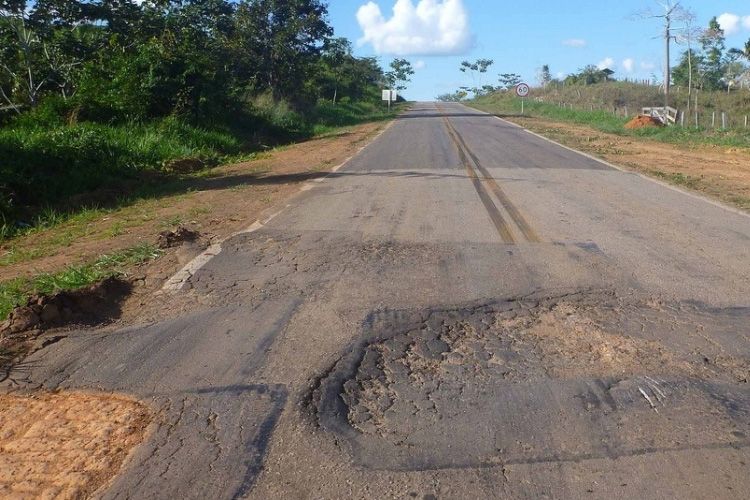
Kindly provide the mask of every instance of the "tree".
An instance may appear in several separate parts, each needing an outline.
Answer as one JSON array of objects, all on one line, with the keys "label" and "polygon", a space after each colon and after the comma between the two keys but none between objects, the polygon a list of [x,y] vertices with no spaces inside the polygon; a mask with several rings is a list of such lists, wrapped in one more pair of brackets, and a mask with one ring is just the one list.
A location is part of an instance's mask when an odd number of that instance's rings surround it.
[{"label": "tree", "polygon": [[310,75],[313,64],[322,51],[323,43],[334,31],[326,21],[327,5],[319,0],[242,0],[239,5],[241,22],[238,28],[243,36],[250,42],[245,45],[249,57],[258,63],[258,73],[255,83],[256,88],[264,88],[270,90],[276,98],[299,99],[303,83]]},{"label": "tree", "polygon": [[473,62],[463,60],[459,69],[463,73],[469,73],[472,79],[473,87],[470,87],[470,91],[476,95],[480,95],[483,91],[483,76],[494,63],[494,61],[490,59],[484,59],[480,58]]},{"label": "tree", "polygon": [[18,9],[15,5],[10,8],[3,8],[0,12],[3,16],[0,37],[3,43],[2,56],[0,63],[0,69],[8,83],[9,89],[7,93],[0,84],[0,94],[7,104],[19,113],[21,104],[36,106],[47,81],[42,62],[45,47],[39,38],[29,25],[26,14],[22,7]]},{"label": "tree", "polygon": [[382,70],[375,58],[357,58],[352,55],[351,44],[346,38],[334,38],[327,41],[317,67],[318,68],[314,85],[318,88],[318,98],[329,99],[335,104],[343,97],[351,99],[362,99],[370,96],[383,79]]},{"label": "tree", "polygon": [[331,75],[331,79],[333,83],[333,90],[332,103],[336,104],[341,81],[347,70],[347,64],[352,60],[352,46],[350,41],[345,38],[332,38],[325,41],[322,60],[326,68],[327,72]]},{"label": "tree", "polygon": [[675,85],[683,86],[689,89],[697,87],[701,81],[700,67],[703,63],[703,55],[692,53],[687,49],[682,55],[678,64],[672,68],[672,79]]},{"label": "tree", "polygon": [[[353,98],[373,98],[384,75],[376,60],[354,58],[349,40],[332,37],[333,31],[327,20],[327,2],[319,0],[0,0],[0,104],[36,107],[46,98],[59,95],[66,104],[62,108],[79,118],[103,121],[141,119],[170,115],[220,118],[241,110],[255,95],[268,94],[304,112],[322,96],[337,103],[343,93]],[[414,72],[401,64],[394,73],[402,83]]]},{"label": "tree", "polygon": [[503,73],[499,75],[499,81],[504,89],[508,90],[516,86],[523,81],[520,75],[513,73]]},{"label": "tree", "polygon": [[615,72],[608,68],[601,69],[594,65],[588,65],[581,69],[580,69],[578,73],[569,75],[565,79],[565,85],[572,85],[579,84],[586,85],[590,85],[602,83],[609,81],[614,73]]},{"label": "tree", "polygon": [[724,75],[723,66],[725,62],[724,58],[725,44],[725,36],[723,31],[718,22],[716,16],[710,20],[708,28],[703,33],[700,39],[704,55],[701,71],[703,78],[703,83],[706,88],[710,90],[715,90],[722,87],[722,79]]},{"label": "tree", "polygon": [[546,87],[552,80],[552,78],[549,65],[545,64],[539,70],[537,76],[537,80],[541,87]]},{"label": "tree", "polygon": [[415,72],[410,62],[405,59],[394,59],[390,65],[391,71],[389,71],[385,74],[385,78],[390,87],[396,90],[401,91],[407,89],[406,84],[410,82],[410,78]]},{"label": "tree", "polygon": [[750,39],[745,43],[744,47],[740,49],[736,48],[729,49],[728,53],[733,57],[737,59],[744,59],[750,62]]},{"label": "tree", "polygon": [[454,93],[448,93],[437,96],[436,100],[443,102],[459,102],[464,100],[468,96],[468,92],[464,90],[460,90]]},{"label": "tree", "polygon": [[669,0],[658,2],[664,12],[655,13],[649,9],[642,13],[639,17],[646,18],[655,18],[663,20],[663,37],[665,45],[664,62],[664,71],[663,75],[664,81],[664,88],[665,106],[670,106],[671,68],[670,45],[674,36],[673,32],[674,30],[673,25],[674,21],[682,18],[687,12],[681,5],[679,1]]},{"label": "tree", "polygon": [[692,91],[696,82],[700,81],[700,76],[697,67],[699,64],[698,58],[702,61],[702,57],[696,58],[693,48],[693,43],[701,36],[702,31],[694,26],[696,16],[694,12],[685,8],[681,14],[681,19],[685,25],[676,38],[677,43],[683,44],[687,45],[687,50],[684,54],[679,66],[672,73],[672,77],[678,85],[683,85],[688,88],[687,109],[690,111]]}]

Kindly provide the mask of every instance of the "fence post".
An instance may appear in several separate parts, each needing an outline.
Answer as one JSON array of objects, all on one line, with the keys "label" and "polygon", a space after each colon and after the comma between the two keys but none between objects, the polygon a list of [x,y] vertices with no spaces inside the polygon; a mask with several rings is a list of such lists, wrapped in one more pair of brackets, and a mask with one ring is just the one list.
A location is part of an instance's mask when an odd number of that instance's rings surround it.
[{"label": "fence post", "polygon": [[629,115],[628,106],[625,106],[625,116],[628,117],[629,117]]},{"label": "fence post", "polygon": [[748,117],[749,116],[745,115],[744,120],[744,127],[747,128],[748,126]]},{"label": "fence post", "polygon": [[698,111],[695,111],[695,124],[696,128],[699,128],[699,115]]},{"label": "fence post", "polygon": [[680,111],[680,124],[684,129],[685,123],[684,124],[685,119],[685,115],[684,111]]},{"label": "fence post", "polygon": [[712,112],[712,116],[711,127],[714,128],[715,128],[716,116],[716,112],[714,111]]},{"label": "fence post", "polygon": [[721,116],[722,118],[722,129],[726,129],[727,127],[727,116],[725,112],[722,112]]}]

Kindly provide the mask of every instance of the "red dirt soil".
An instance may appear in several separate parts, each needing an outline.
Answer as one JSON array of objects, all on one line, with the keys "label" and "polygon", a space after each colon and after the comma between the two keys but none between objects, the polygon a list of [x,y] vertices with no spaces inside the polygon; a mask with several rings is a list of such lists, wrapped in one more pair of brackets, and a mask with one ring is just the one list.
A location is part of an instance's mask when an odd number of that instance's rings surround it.
[{"label": "red dirt soil", "polygon": [[639,115],[628,122],[624,127],[627,129],[636,129],[648,127],[662,127],[663,125],[659,120],[653,117],[644,115]]}]

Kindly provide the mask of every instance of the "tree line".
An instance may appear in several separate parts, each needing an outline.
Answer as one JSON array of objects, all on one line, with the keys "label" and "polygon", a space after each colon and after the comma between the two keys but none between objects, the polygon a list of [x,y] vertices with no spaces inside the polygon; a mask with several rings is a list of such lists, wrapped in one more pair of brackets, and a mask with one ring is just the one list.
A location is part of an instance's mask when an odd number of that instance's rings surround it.
[{"label": "tree line", "polygon": [[[676,17],[685,24],[676,31],[674,38],[679,44],[687,46],[687,50],[682,52],[679,64],[671,69],[672,84],[692,89],[698,89],[710,91],[721,90],[729,90],[739,87],[750,87],[750,39],[741,48],[727,48],[725,34],[716,17],[712,17],[706,29],[692,27],[696,15],[678,5]],[[482,78],[494,63],[492,59],[479,59],[475,61],[463,61],[458,69],[471,77],[472,85],[462,86],[455,92],[441,95],[436,98],[443,101],[459,101],[472,97],[479,97],[490,93],[508,91],[521,81],[520,75],[513,73],[501,73],[498,77],[500,85],[486,84],[482,82]],[[592,85],[615,80],[615,70],[590,64],[560,79],[552,77],[549,65],[544,64],[537,72],[537,82],[542,87],[567,85]]]},{"label": "tree line", "polygon": [[335,102],[341,99],[377,99],[379,88],[409,79],[401,60],[386,74],[375,58],[355,58],[349,40],[335,37],[327,18],[327,4],[320,0],[35,0],[0,0],[0,106],[20,113],[49,99],[76,110],[82,118],[95,120],[136,119],[174,115],[206,117],[230,112],[245,105],[254,95],[269,94],[302,110],[322,99]]},{"label": "tree line", "polygon": [[[672,69],[672,77],[675,84],[691,89],[712,90],[728,90],[739,85],[742,78],[748,79],[746,86],[750,86],[750,69],[747,64],[750,60],[750,38],[742,48],[731,48],[727,49],[725,33],[719,24],[717,18],[713,16],[706,29],[696,31],[688,30],[677,40],[688,45],[688,49],[682,52],[679,64]],[[693,48],[693,42],[697,42],[697,47]]]},{"label": "tree line", "polygon": [[484,76],[494,64],[494,60],[481,58],[474,61],[463,60],[458,70],[469,75],[472,81],[472,85],[468,86],[461,86],[456,92],[439,95],[436,99],[440,101],[449,102],[456,102],[464,100],[470,96],[477,97],[483,96],[495,92],[507,91],[513,88],[522,82],[521,76],[515,73],[502,73],[497,76],[499,85],[484,83]]}]

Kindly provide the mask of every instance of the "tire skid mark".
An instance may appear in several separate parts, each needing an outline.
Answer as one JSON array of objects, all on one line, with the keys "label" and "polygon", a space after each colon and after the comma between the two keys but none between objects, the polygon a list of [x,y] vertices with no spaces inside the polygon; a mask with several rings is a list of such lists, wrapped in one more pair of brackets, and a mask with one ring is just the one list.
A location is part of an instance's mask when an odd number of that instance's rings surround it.
[{"label": "tire skid mark", "polygon": [[[490,173],[486,168],[482,166],[478,158],[470,149],[461,135],[450,122],[447,117],[443,117],[445,123],[452,140],[455,142],[462,160],[467,168],[467,170],[471,170],[472,179],[477,177],[471,165],[472,161],[476,169],[482,175],[481,181],[487,184],[492,192],[529,243],[541,243],[541,239],[530,225]],[[467,161],[470,157],[471,162]]]},{"label": "tire skid mark", "polygon": [[[490,186],[493,192],[529,242],[540,243],[541,239],[532,228],[520,212],[518,208],[513,204],[507,195],[498,184],[496,180],[491,175],[480,163],[474,154],[467,148],[470,156],[474,162],[477,168],[482,174],[484,179]],[[460,135],[456,132],[460,140],[464,142]]]},{"label": "tire skid mark", "polygon": [[457,148],[460,160],[471,180],[477,193],[503,242],[509,244],[515,244],[515,239],[507,223],[504,218],[480,180],[472,167],[466,152],[461,146],[459,141],[446,117],[442,117],[449,135]]}]

